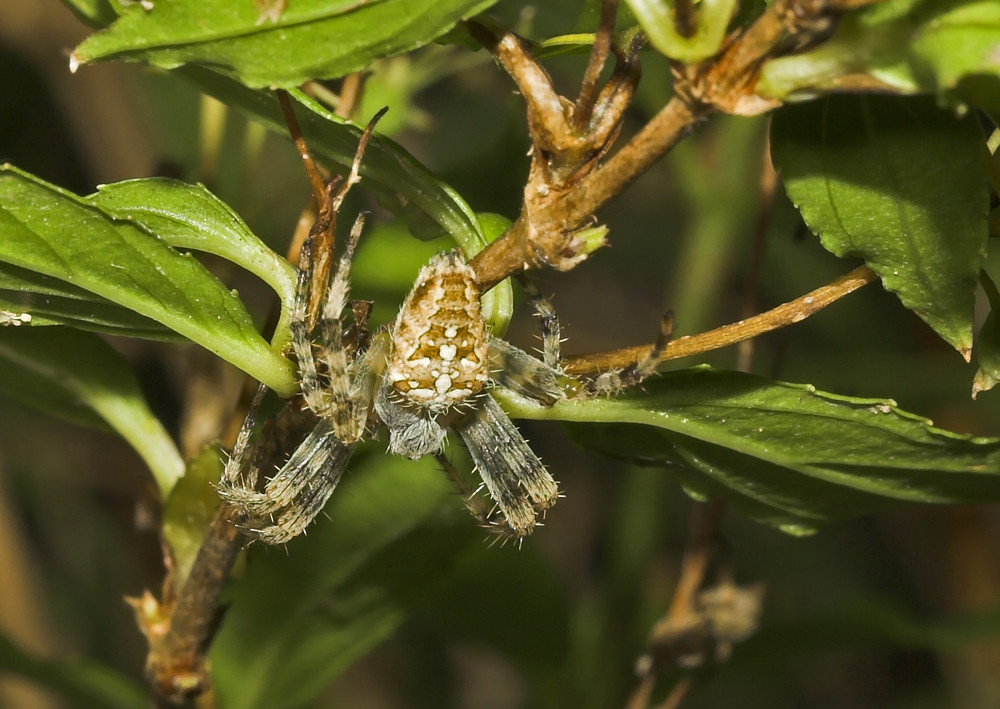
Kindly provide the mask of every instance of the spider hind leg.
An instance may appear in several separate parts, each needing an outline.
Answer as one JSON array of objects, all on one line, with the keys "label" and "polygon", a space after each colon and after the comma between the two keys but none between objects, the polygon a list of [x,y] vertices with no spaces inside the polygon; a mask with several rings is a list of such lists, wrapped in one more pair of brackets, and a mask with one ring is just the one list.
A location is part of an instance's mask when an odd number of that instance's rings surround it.
[{"label": "spider hind leg", "polygon": [[531,533],[536,524],[537,517],[555,504],[559,494],[557,483],[508,417],[492,397],[487,393],[469,418],[458,425],[457,429],[476,465],[484,484],[515,536],[522,537]]}]

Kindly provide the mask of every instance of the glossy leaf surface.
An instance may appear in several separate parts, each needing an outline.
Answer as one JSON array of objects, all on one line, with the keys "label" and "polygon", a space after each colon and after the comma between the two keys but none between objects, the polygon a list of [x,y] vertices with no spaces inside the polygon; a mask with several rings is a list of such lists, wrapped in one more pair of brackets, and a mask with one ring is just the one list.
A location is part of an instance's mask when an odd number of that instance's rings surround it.
[{"label": "glossy leaf surface", "polygon": [[944,503],[1000,501],[1000,439],[973,438],[934,428],[929,421],[898,409],[891,401],[840,396],[816,391],[812,386],[778,382],[740,373],[701,368],[668,373],[643,385],[647,392],[613,399],[561,403],[550,410],[507,397],[504,404],[517,416],[576,422],[576,438],[586,446],[614,456],[646,464],[666,466],[696,497],[723,496],[751,516],[794,533],[808,533],[830,519],[862,515],[894,502]]},{"label": "glossy leaf surface", "polygon": [[180,254],[165,243],[131,223],[114,220],[84,200],[8,166],[0,174],[0,261],[73,284],[162,324],[196,342],[286,395],[296,389],[292,363],[271,349],[256,330],[241,301],[191,256]]},{"label": "glossy leaf surface", "polygon": [[896,98],[858,95],[833,97],[780,109],[772,122],[772,154],[776,167],[781,169],[787,192],[808,225],[820,238],[825,248],[839,256],[859,256],[882,278],[883,285],[968,359],[972,344],[973,296],[986,247],[987,180],[982,131],[973,115],[959,118],[924,98]]},{"label": "glossy leaf surface", "polygon": [[123,16],[106,30],[91,36],[74,51],[72,61],[81,64],[98,60],[121,59],[146,62],[170,70],[186,63],[214,66],[252,87],[294,87],[312,79],[336,78],[364,69],[372,60],[416,49],[448,31],[459,21],[484,10],[497,0],[300,0],[285,4],[279,0],[261,3],[220,0],[175,0],[155,4],[149,12],[137,5],[127,8]]}]

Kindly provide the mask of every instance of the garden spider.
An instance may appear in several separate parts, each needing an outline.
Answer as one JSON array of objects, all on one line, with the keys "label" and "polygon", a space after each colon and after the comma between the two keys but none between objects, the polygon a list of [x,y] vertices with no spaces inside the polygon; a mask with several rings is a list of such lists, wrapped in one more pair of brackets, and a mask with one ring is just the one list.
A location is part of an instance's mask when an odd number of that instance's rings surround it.
[{"label": "garden spider", "polygon": [[247,534],[268,544],[281,544],[300,534],[321,511],[343,474],[355,446],[365,435],[373,408],[389,431],[389,452],[413,458],[442,453],[448,427],[454,427],[467,445],[485,486],[504,519],[484,520],[493,530],[519,538],[531,533],[537,517],[554,504],[559,494],[556,482],[488,391],[489,384],[531,383],[518,389],[527,395],[550,404],[566,396],[563,387],[569,377],[487,332],[472,271],[458,251],[439,253],[422,269],[391,330],[377,333],[366,350],[346,342],[341,314],[347,305],[349,266],[362,225],[359,219],[331,279],[317,327],[320,342],[315,347],[306,321],[311,265],[311,241],[304,244],[291,327],[304,406],[316,416],[317,424],[279,470],[257,491],[249,458],[260,458],[251,450],[250,438],[261,396],[257,396],[240,432],[219,487],[224,500],[239,511]]},{"label": "garden spider", "polygon": [[311,328],[309,315],[316,270],[314,247],[319,235],[332,233],[332,225],[347,190],[359,180],[358,169],[370,123],[346,180],[326,186],[325,206],[301,250],[295,300],[291,310],[290,331],[304,406],[317,422],[284,464],[259,487],[257,477],[263,455],[250,441],[264,389],[259,389],[238,435],[219,487],[222,498],[237,510],[239,523],[250,537],[269,544],[283,544],[302,532],[324,507],[344,473],[354,449],[371,428],[374,413],[389,431],[389,452],[414,459],[431,454],[441,456],[449,427],[459,432],[500,515],[481,513],[483,525],[504,537],[524,538],[559,497],[557,483],[489,392],[490,386],[505,386],[549,407],[566,398],[616,391],[653,373],[663,343],[659,343],[642,362],[621,372],[606,373],[586,386],[560,372],[558,323],[550,306],[534,291],[535,308],[543,323],[543,361],[488,333],[481,309],[475,273],[458,250],[438,254],[423,268],[391,328],[382,330],[366,341],[363,317],[355,313],[353,332],[346,329],[342,317],[348,301],[351,260],[363,226],[363,216],[357,220],[322,297],[315,326]]}]

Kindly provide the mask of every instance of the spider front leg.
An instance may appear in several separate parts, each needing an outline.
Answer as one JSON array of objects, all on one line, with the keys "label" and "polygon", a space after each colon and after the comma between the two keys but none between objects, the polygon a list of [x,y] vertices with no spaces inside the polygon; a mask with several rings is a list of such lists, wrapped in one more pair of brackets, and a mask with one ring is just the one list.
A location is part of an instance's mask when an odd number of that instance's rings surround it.
[{"label": "spider front leg", "polygon": [[[319,333],[318,357],[309,322],[310,287],[314,276],[313,237],[324,225],[318,224],[302,247],[296,293],[290,320],[292,347],[296,356],[302,397],[306,407],[317,419],[314,426],[287,460],[259,490],[255,480],[250,480],[245,471],[250,436],[260,401],[259,392],[241,431],[220,490],[224,499],[246,517],[245,530],[251,537],[269,544],[285,543],[302,532],[320,512],[339,483],[357,443],[363,435],[370,409],[379,353],[373,352],[358,356],[354,347],[348,347],[344,340],[343,312],[347,305],[351,259],[363,225],[363,219],[359,217],[327,287],[316,329]],[[259,455],[255,459],[254,469],[259,468]]]},{"label": "spider front leg", "polygon": [[494,382],[547,407],[554,406],[559,400],[578,397],[584,390],[583,383],[565,374],[560,368],[561,356],[561,328],[558,317],[552,305],[527,278],[521,277],[520,281],[531,302],[540,324],[542,344],[542,360],[499,338],[491,337],[489,350],[491,375]]},{"label": "spider front leg", "polygon": [[634,386],[656,373],[664,350],[671,340],[673,329],[673,311],[667,311],[661,319],[659,332],[655,343],[646,354],[636,362],[621,369],[604,372],[591,382],[589,388],[591,392],[599,396],[615,396],[624,389]]},{"label": "spider front leg", "polygon": [[518,279],[530,301],[539,321],[541,333],[543,362],[551,368],[559,368],[561,360],[561,326],[555,310],[550,300],[544,297],[538,289],[525,275],[521,274]]},{"label": "spider front leg", "polygon": [[361,438],[367,421],[373,386],[364,370],[370,366],[366,358],[356,356],[355,350],[361,343],[348,347],[344,340],[343,314],[348,304],[350,270],[354,253],[364,225],[366,214],[361,214],[354,223],[349,238],[330,283],[325,299],[319,326],[321,343],[319,351],[328,375],[328,387],[323,394],[326,398],[324,411],[313,410],[329,419],[338,438],[345,442],[354,442]]}]

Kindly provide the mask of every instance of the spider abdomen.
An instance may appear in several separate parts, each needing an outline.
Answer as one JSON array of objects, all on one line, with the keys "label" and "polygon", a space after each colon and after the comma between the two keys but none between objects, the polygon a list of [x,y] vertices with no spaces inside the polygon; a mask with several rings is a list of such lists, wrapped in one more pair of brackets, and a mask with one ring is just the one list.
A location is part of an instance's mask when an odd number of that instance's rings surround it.
[{"label": "spider abdomen", "polygon": [[466,264],[460,253],[452,251],[436,255],[421,271],[413,289],[404,302],[393,329],[392,347],[385,375],[398,394],[411,403],[435,412],[442,412],[480,392],[489,380],[488,341],[473,270]]}]

